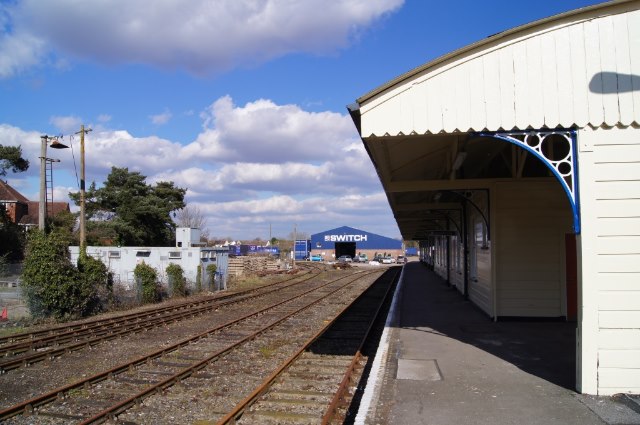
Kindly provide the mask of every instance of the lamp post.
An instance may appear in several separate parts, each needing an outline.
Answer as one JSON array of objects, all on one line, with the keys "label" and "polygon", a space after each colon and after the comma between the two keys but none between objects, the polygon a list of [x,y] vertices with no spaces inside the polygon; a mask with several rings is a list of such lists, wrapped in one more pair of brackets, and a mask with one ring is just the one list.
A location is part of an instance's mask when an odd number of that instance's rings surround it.
[{"label": "lamp post", "polygon": [[45,227],[46,205],[46,192],[47,188],[46,179],[46,165],[47,159],[46,154],[48,141],[51,140],[51,148],[60,149],[68,148],[69,147],[59,142],[58,143],[58,138],[45,135],[41,135],[40,176],[40,188],[39,211],[38,223],[40,231],[44,231]]},{"label": "lamp post", "polygon": [[80,251],[81,255],[86,255],[86,215],[85,211],[86,205],[85,180],[85,142],[84,137],[86,133],[92,131],[92,129],[85,129],[85,125],[81,125],[80,131],[75,134],[80,134],[81,150],[81,169],[80,192]]}]

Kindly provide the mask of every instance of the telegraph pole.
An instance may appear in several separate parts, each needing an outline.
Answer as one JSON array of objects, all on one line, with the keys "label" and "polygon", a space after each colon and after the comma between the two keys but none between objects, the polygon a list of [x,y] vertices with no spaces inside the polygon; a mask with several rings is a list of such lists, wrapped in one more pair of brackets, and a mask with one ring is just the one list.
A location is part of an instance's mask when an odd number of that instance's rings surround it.
[{"label": "telegraph pole", "polygon": [[80,134],[81,154],[81,166],[80,189],[80,250],[81,255],[86,255],[86,224],[85,201],[85,151],[84,138],[85,134],[93,130],[89,128],[85,129],[84,125],[81,125],[80,131],[75,134]]}]

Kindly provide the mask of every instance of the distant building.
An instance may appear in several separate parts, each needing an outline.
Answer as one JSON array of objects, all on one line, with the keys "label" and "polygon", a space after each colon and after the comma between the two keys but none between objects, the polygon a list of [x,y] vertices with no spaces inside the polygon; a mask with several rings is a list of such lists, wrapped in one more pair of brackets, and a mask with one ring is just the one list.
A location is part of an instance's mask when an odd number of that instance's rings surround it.
[{"label": "distant building", "polygon": [[[199,265],[200,267],[202,287],[205,289],[216,290],[226,289],[228,273],[228,261],[229,251],[227,247],[206,247],[200,240],[200,230],[189,228],[176,228],[176,247],[126,247],[104,246],[87,246],[87,254],[103,262],[113,275],[115,284],[120,284],[127,289],[135,288],[134,270],[137,265],[143,262],[157,270],[160,281],[167,283],[166,269],[169,264],[176,264],[182,267],[186,279],[193,285],[196,281]],[[216,265],[215,281],[211,282],[206,270],[211,263]],[[79,246],[73,246],[69,248],[71,256],[71,261],[75,263],[79,256]]]},{"label": "distant building", "polygon": [[[4,207],[8,215],[11,222],[21,225],[27,228],[38,226],[39,218],[39,201],[30,201],[5,181],[0,180],[0,202]],[[48,217],[53,217],[63,211],[70,211],[68,202],[50,202],[46,207]]]},{"label": "distant building", "polygon": [[402,240],[394,239],[346,226],[333,229],[311,235],[311,255],[320,255],[326,260],[332,260],[344,255],[348,255],[353,258],[356,254],[366,254],[369,259],[373,259],[375,255],[389,255],[395,257],[403,254],[402,245]]}]

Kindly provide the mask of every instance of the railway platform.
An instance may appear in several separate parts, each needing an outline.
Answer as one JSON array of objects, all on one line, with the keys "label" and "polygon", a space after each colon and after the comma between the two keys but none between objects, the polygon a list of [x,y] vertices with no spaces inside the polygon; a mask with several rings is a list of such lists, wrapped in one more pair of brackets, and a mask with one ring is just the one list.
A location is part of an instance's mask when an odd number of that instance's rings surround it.
[{"label": "railway platform", "polygon": [[424,265],[416,261],[405,265],[383,337],[377,352],[355,422],[359,424],[490,424],[640,424],[640,404],[635,396],[597,397],[575,393],[575,323],[530,321],[493,321]]}]

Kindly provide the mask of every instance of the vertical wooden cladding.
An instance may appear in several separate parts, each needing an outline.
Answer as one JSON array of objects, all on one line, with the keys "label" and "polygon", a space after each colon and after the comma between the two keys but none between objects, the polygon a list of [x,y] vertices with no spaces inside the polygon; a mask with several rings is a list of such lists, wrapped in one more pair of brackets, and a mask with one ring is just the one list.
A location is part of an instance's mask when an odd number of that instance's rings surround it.
[{"label": "vertical wooden cladding", "polygon": [[563,261],[564,235],[571,232],[571,211],[565,195],[556,181],[524,183],[523,182],[499,183],[495,185],[496,201],[492,208],[496,216],[495,247],[498,260],[496,266],[497,316],[505,316],[557,317],[564,315],[563,297],[565,273]]},{"label": "vertical wooden cladding", "polygon": [[364,103],[361,107],[364,138],[370,135],[425,133],[480,131],[485,129],[490,131],[547,127],[583,127],[589,124],[595,127],[640,123],[640,11],[635,11],[559,24],[553,28],[535,28],[524,34],[518,33],[496,45],[465,53],[434,66]]}]

